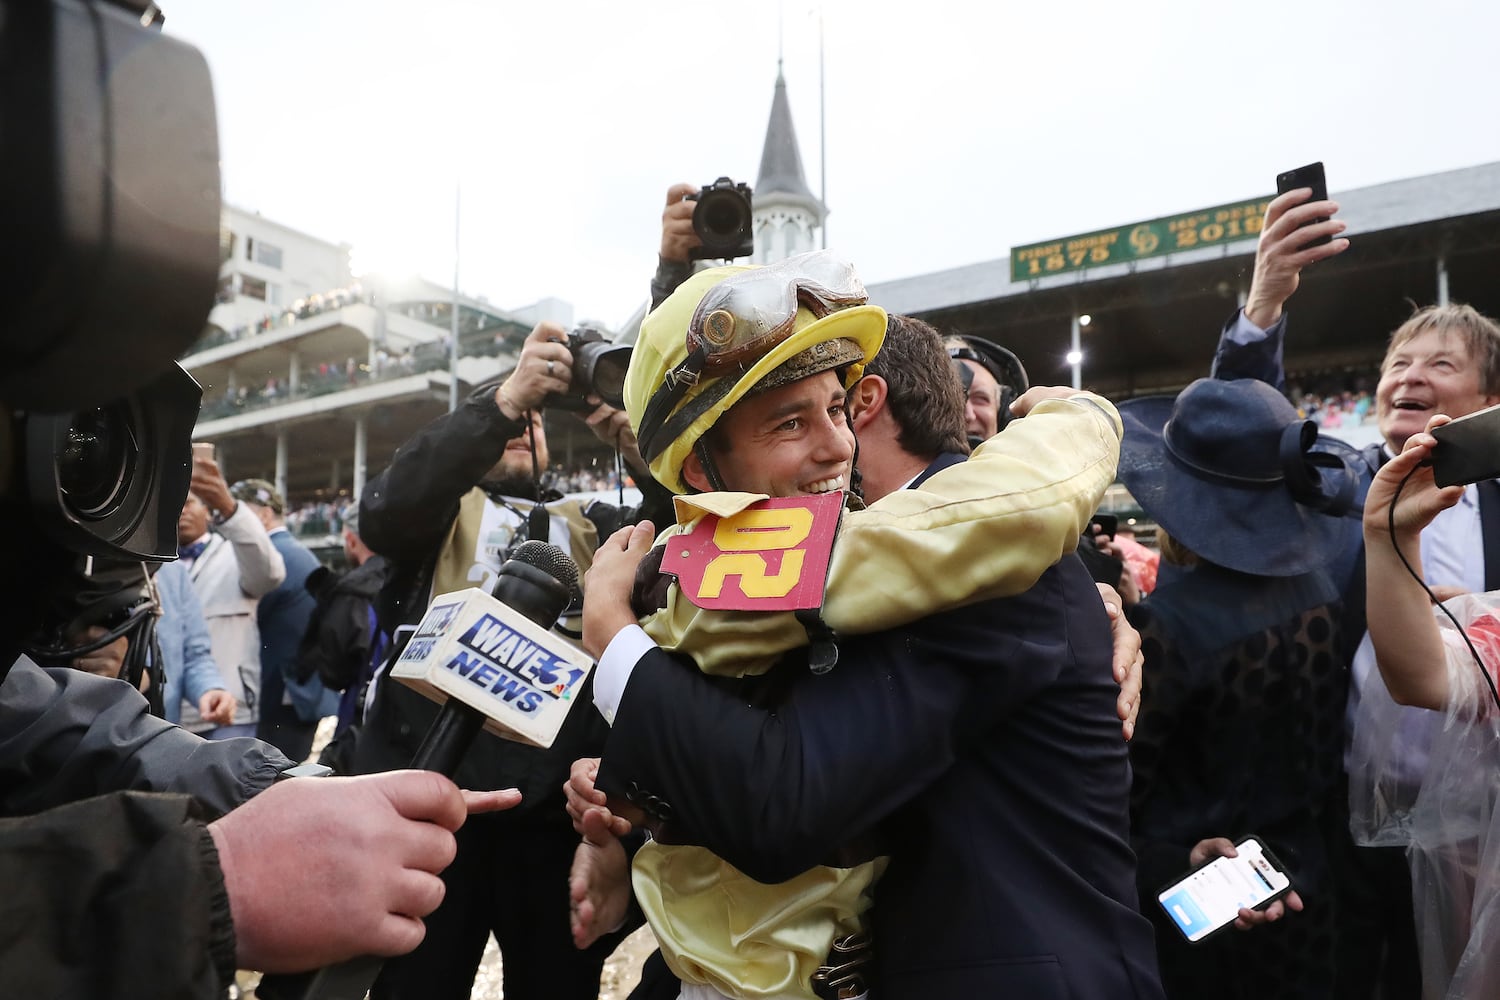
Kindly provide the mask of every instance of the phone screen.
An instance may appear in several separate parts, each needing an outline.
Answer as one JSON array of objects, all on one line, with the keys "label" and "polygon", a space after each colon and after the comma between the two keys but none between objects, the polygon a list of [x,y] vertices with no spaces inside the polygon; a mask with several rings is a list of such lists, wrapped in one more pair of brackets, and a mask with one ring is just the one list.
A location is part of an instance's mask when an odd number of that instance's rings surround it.
[{"label": "phone screen", "polygon": [[1241,907],[1254,908],[1285,892],[1290,886],[1290,880],[1266,855],[1263,846],[1258,840],[1250,839],[1236,845],[1238,856],[1234,858],[1219,857],[1158,893],[1159,903],[1189,942],[1199,941],[1235,919]]}]

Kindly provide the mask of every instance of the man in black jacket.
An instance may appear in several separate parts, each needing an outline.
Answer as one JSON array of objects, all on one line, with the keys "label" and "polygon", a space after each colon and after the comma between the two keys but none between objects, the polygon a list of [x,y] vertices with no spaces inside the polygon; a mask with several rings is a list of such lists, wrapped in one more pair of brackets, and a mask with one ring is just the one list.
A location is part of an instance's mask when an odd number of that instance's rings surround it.
[{"label": "man in black jacket", "polygon": [[[298,652],[298,677],[304,682],[316,675],[329,688],[340,692],[335,740],[362,719],[362,707],[367,685],[390,640],[379,624],[375,608],[377,598],[389,574],[389,564],[366,545],[358,533],[357,508],[346,515],[343,526],[343,548],[352,568],[340,575],[324,566],[307,577],[306,586],[317,602]],[[324,759],[323,763],[343,769]]]},{"label": "man in black jacket", "polygon": [[[549,395],[569,392],[573,361],[563,328],[543,322],[528,336],[512,373],[499,386],[485,385],[403,445],[362,495],[358,521],[364,541],[390,563],[390,578],[380,596],[380,625],[393,636],[397,626],[416,622],[433,596],[470,587],[489,589],[513,544],[529,538],[555,543],[585,568],[599,539],[636,515],[605,504],[583,505],[538,492],[537,475],[549,463],[540,411]],[[564,811],[561,787],[573,759],[597,753],[606,729],[585,695],[547,750],[480,735],[456,778],[474,788],[520,787],[525,805],[507,815],[465,825],[457,858],[444,874],[448,895],[428,923],[431,932],[417,952],[386,965],[373,991],[375,998],[467,999],[490,933],[501,947],[507,997],[593,1000],[613,938],[581,953],[572,946],[566,878],[577,841]],[[406,767],[438,709],[426,697],[377,675],[373,701],[355,746],[356,769],[365,772]],[[653,484],[638,457],[624,412],[600,403],[585,419],[601,439],[616,447],[633,464],[644,494],[666,512],[671,498]]]}]

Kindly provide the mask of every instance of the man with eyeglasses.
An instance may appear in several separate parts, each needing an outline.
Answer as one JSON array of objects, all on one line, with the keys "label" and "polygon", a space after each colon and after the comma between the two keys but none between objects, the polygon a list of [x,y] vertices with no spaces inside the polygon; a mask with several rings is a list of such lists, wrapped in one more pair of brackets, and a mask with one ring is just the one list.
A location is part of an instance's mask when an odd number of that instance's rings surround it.
[{"label": "man with eyeglasses", "polygon": [[[640,526],[612,537],[596,554],[585,615],[585,647],[600,657],[595,700],[613,727],[597,780],[615,807],[645,813],[665,841],[703,845],[756,882],[781,882],[822,864],[836,870],[827,901],[838,895],[837,874],[889,853],[872,914],[874,958],[861,972],[880,981],[880,995],[1160,996],[1149,926],[1134,909],[1133,862],[1124,835],[1129,771],[1115,713],[1108,622],[1087,574],[1069,557],[1024,595],[934,614],[897,630],[829,639],[839,650],[831,670],[809,670],[821,646],[816,620],[807,625],[813,646],[786,656],[765,674],[730,684],[674,662],[633,623],[658,589],[635,573],[651,542]],[[816,499],[849,485],[855,450],[850,420],[871,432],[869,448],[889,458],[904,426],[885,405],[884,376],[865,393],[858,372],[879,347],[886,316],[824,261],[796,258],[760,273],[724,268],[694,276],[644,322],[625,398],[654,475],[685,493],[724,490]],[[735,994],[739,969],[690,961],[706,929],[689,914],[675,927],[674,962],[687,999]],[[833,962],[808,979],[801,964],[779,981],[750,982],[758,996],[840,995]],[[962,458],[907,455],[908,477],[885,464],[876,493],[924,481]],[[885,599],[902,583],[873,574],[861,583]],[[918,558],[903,574],[937,589]],[[935,365],[952,378],[935,336]],[[904,414],[907,430],[929,415]]]}]

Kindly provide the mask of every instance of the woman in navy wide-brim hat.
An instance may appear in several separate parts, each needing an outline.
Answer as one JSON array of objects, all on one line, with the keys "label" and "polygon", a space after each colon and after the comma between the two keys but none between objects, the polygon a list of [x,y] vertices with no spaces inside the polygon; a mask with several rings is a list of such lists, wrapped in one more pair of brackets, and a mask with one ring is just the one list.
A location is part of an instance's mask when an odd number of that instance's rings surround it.
[{"label": "woman in navy wide-brim hat", "polygon": [[[1155,922],[1164,984],[1172,997],[1326,997],[1332,995],[1333,917],[1322,828],[1325,805],[1339,784],[1345,695],[1338,588],[1329,573],[1346,533],[1359,524],[1354,478],[1343,462],[1347,447],[1320,437],[1281,394],[1263,382],[1202,379],[1173,397],[1133,399],[1119,405],[1125,428],[1119,477],[1159,528],[1163,561],[1177,568],[1130,615],[1143,637],[1145,688],[1133,743],[1132,838],[1138,854],[1141,907]],[[1203,842],[1219,837],[1237,841],[1248,833],[1258,835],[1289,870],[1304,910],[1243,932],[1229,931],[1199,944],[1188,944],[1157,901],[1158,891],[1216,850]]]}]

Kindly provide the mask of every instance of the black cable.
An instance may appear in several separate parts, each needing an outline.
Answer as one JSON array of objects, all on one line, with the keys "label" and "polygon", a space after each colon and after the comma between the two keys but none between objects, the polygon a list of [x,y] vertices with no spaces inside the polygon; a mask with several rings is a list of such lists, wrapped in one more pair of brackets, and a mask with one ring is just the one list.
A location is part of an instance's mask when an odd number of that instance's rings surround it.
[{"label": "black cable", "polygon": [[623,510],[625,506],[624,491],[625,466],[623,455],[617,448],[614,452],[616,479],[617,477],[618,497],[618,507]]},{"label": "black cable", "polygon": [[1447,616],[1465,642],[1498,710],[1500,710],[1500,693],[1466,631],[1456,618],[1437,597],[1424,580],[1414,569],[1396,541],[1395,510],[1400,495],[1410,479],[1421,466],[1419,465],[1408,472],[1398,485],[1388,509],[1388,527],[1393,549],[1408,572],[1419,584],[1432,602]]}]

